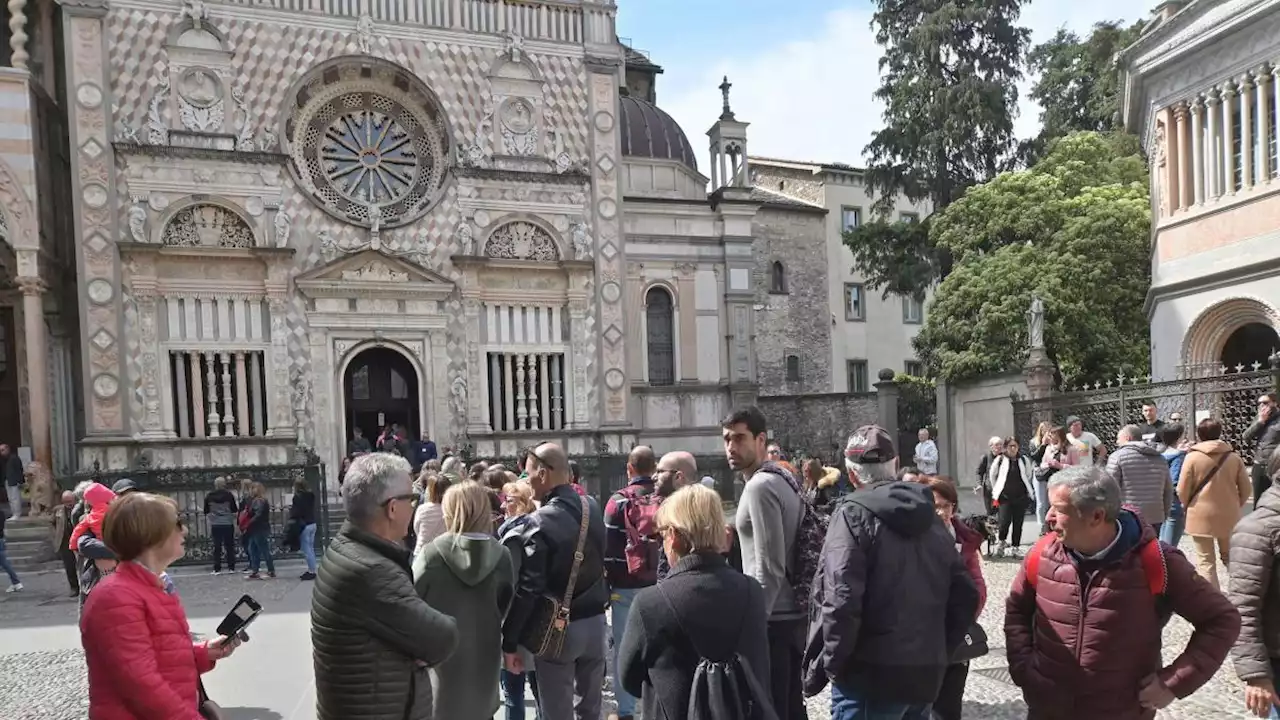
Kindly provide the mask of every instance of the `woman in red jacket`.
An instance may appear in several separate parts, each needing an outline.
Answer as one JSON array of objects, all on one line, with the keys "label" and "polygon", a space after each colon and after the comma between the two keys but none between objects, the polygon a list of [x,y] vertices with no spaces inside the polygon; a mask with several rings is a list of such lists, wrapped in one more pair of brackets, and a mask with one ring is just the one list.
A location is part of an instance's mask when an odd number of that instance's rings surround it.
[{"label": "woman in red jacket", "polygon": [[200,719],[199,675],[212,669],[216,661],[231,654],[237,644],[225,638],[193,643],[184,611],[165,570],[184,554],[185,529],[179,520],[175,503],[170,498],[144,493],[131,493],[114,501],[104,521],[104,542],[121,560],[116,572],[102,581],[86,601],[80,624],[88,671],[90,703],[89,720],[196,720]]},{"label": "woman in red jacket", "polygon": [[[980,554],[981,536],[962,522],[956,514],[959,500],[956,487],[948,478],[936,476],[920,476],[919,482],[928,485],[933,492],[935,508],[937,513],[955,539],[957,549],[978,590],[979,596],[977,615],[981,613],[987,597],[987,589],[982,570]],[[954,662],[948,666],[941,688],[932,708],[936,716],[942,720],[960,720],[969,664],[965,662]]]}]

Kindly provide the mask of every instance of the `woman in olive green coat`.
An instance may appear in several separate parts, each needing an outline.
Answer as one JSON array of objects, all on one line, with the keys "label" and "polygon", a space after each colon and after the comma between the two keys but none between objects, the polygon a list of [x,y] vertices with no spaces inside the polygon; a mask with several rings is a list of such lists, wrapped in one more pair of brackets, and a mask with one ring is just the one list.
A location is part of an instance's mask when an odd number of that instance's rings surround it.
[{"label": "woman in olive green coat", "polygon": [[435,719],[440,720],[491,720],[499,706],[499,673],[502,665],[501,626],[514,594],[514,575],[508,551],[492,537],[492,520],[488,490],[476,482],[465,481],[448,489],[443,498],[443,512],[447,532],[425,546],[414,562],[415,587],[419,595],[434,609],[455,618],[459,637],[467,639],[448,660],[431,668]]}]

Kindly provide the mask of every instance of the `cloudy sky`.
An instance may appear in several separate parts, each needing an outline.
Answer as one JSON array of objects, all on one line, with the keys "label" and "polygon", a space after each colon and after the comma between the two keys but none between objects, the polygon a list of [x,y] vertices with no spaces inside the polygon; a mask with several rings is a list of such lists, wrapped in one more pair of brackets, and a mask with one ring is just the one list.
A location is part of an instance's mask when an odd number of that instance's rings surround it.
[{"label": "cloudy sky", "polygon": [[[872,97],[878,85],[878,49],[870,26],[871,0],[619,0],[619,34],[636,48],[645,51],[666,71],[658,80],[658,104],[679,121],[705,166],[706,131],[720,114],[720,79],[727,74],[733,84],[732,105],[738,119],[748,121],[751,154],[815,161],[863,162],[862,150],[881,123],[881,107]],[[1034,0],[1024,8],[1022,23],[1032,29],[1032,43],[1042,42],[1063,26],[1081,33],[1103,19],[1131,21],[1146,17],[1157,0]],[[1025,99],[1028,85],[1024,81],[1017,128],[1020,138],[1035,135],[1040,109]]]}]

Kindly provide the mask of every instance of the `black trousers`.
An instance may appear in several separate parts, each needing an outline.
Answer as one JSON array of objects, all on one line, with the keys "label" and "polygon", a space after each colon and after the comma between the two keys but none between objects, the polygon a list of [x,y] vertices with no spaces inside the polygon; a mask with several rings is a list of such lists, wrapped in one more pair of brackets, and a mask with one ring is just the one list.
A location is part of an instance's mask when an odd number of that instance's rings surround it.
[{"label": "black trousers", "polygon": [[228,569],[234,572],[236,559],[235,527],[229,526],[214,526],[210,528],[213,544],[214,572],[220,571],[222,566],[224,553],[225,553]]},{"label": "black trousers", "polygon": [[61,560],[71,592],[75,594],[79,594],[79,579],[75,554],[65,549],[58,551],[59,559]]},{"label": "black trousers", "polygon": [[1251,474],[1253,492],[1254,506],[1256,510],[1258,500],[1265,491],[1270,488],[1272,484],[1271,479],[1267,476],[1265,465],[1256,462],[1252,465]]},{"label": "black trousers", "polygon": [[969,671],[968,663],[949,665],[944,676],[942,685],[932,708],[937,720],[961,720],[963,705],[963,697]]},{"label": "black trousers", "polygon": [[1026,513],[1029,503],[1026,499],[1009,501],[1001,500],[998,509],[999,524],[998,539],[1003,542],[1008,537],[1010,528],[1012,526],[1012,543],[1015,547],[1021,544],[1022,532]]},{"label": "black trousers", "polygon": [[804,619],[769,621],[767,626],[770,666],[770,691],[779,720],[808,720],[802,685],[802,663],[807,623]]}]

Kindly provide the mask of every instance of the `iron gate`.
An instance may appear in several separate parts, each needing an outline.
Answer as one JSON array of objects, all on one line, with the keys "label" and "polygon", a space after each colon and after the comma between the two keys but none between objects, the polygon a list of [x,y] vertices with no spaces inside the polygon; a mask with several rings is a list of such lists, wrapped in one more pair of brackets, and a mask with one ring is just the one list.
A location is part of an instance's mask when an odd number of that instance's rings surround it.
[{"label": "iron gate", "polygon": [[1230,372],[1222,375],[1156,382],[1120,378],[1117,382],[1072,392],[1058,393],[1042,399],[1013,398],[1013,409],[1016,435],[1025,447],[1040,422],[1063,424],[1068,416],[1076,416],[1083,420],[1085,429],[1096,435],[1112,450],[1118,431],[1126,424],[1144,424],[1140,409],[1144,403],[1155,402],[1159,419],[1167,420],[1172,414],[1180,413],[1190,437],[1194,441],[1194,425],[1210,416],[1223,424],[1223,440],[1231,443],[1245,459],[1252,458],[1254,443],[1244,443],[1243,434],[1257,417],[1256,397],[1260,394],[1275,391],[1280,377],[1280,371],[1257,370],[1245,372]]},{"label": "iron gate", "polygon": [[316,542],[319,555],[327,547],[330,533],[329,513],[323,463],[264,466],[169,468],[140,467],[124,470],[103,471],[96,463],[92,472],[60,478],[56,481],[62,489],[73,489],[80,481],[91,480],[110,486],[120,479],[128,478],[134,481],[140,490],[170,497],[177,503],[179,515],[187,528],[186,554],[178,564],[203,564],[211,561],[213,545],[208,521],[204,513],[204,497],[213,490],[216,477],[227,478],[227,488],[239,497],[239,482],[243,477],[263,483],[270,506],[271,527],[270,546],[273,559],[301,557],[301,553],[288,552],[282,545],[290,511],[290,499],[296,481],[303,480],[317,498],[317,523]]}]

